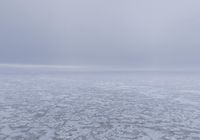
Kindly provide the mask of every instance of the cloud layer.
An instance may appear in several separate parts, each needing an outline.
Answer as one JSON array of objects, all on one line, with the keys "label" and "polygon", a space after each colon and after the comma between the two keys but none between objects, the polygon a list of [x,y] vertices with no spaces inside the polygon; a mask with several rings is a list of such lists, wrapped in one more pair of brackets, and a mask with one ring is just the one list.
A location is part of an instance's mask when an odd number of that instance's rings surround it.
[{"label": "cloud layer", "polygon": [[51,0],[34,0],[30,1],[24,0],[15,0],[11,1],[0,1],[0,63],[17,63],[40,64],[117,64],[140,65],[197,65],[200,58],[198,54],[200,50],[200,4],[199,0],[134,0],[83,0],[75,0],[71,1],[61,0],[57,1]]}]

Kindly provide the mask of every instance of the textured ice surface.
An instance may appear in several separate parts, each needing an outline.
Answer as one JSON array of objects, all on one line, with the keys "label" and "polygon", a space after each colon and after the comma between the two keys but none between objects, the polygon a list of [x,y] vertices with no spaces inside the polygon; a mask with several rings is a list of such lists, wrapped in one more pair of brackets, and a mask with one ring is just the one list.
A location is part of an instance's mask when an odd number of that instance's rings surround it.
[{"label": "textured ice surface", "polygon": [[200,140],[200,75],[197,73],[189,73],[163,72],[159,73],[151,72],[111,72],[92,72],[70,71],[63,68],[30,68],[0,67],[0,140]]}]

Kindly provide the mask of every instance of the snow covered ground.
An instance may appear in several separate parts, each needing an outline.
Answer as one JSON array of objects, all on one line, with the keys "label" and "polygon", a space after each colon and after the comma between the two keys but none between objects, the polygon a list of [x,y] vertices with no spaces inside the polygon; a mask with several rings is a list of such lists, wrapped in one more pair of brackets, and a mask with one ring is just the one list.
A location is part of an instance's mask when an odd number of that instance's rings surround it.
[{"label": "snow covered ground", "polygon": [[0,66],[0,140],[200,140],[200,73],[180,72],[174,72],[116,71],[78,71],[68,70],[64,68],[36,67],[18,67]]}]

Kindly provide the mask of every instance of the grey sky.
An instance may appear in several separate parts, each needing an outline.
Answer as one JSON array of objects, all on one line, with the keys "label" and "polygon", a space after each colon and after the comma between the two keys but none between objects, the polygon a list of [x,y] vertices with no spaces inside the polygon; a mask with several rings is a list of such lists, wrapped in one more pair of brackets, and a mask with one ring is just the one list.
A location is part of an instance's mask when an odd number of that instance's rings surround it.
[{"label": "grey sky", "polygon": [[139,65],[156,63],[157,64],[197,64],[200,59],[200,38],[200,0],[0,0],[0,63],[13,63],[48,64],[55,64],[100,63],[104,64],[109,63],[113,64],[118,63],[124,64]]}]

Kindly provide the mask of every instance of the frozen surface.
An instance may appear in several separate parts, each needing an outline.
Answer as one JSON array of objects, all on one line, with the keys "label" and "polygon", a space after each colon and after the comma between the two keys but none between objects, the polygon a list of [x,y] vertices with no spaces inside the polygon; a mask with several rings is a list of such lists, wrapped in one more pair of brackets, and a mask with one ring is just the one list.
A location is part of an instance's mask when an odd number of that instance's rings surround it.
[{"label": "frozen surface", "polygon": [[72,71],[61,68],[30,68],[0,67],[0,140],[200,140],[200,74],[196,73],[172,72],[130,72],[120,71],[116,72],[108,71],[101,72],[77,71]]}]

